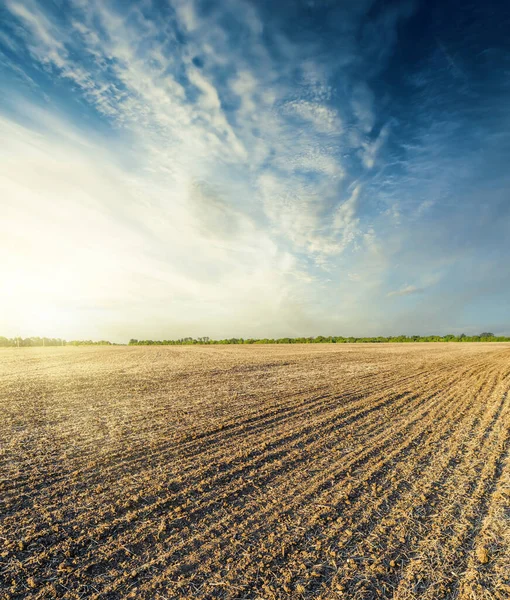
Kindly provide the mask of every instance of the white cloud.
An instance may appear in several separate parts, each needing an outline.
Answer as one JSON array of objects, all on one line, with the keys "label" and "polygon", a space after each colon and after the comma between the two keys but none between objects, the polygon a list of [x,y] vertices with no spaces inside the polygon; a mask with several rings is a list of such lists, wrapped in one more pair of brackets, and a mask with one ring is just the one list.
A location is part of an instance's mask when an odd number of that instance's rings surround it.
[{"label": "white cloud", "polygon": [[255,101],[258,82],[253,73],[247,70],[239,71],[231,82],[231,88],[241,99],[242,104],[241,109],[243,112],[249,114],[254,112],[257,108],[257,104]]},{"label": "white cloud", "polygon": [[424,290],[423,288],[419,288],[413,285],[406,285],[401,288],[397,290],[390,291],[387,295],[388,297],[399,296],[405,296],[422,293]]},{"label": "white cloud", "polygon": [[333,227],[335,231],[344,232],[352,227],[356,222],[356,206],[361,189],[360,185],[356,185],[353,190],[349,198],[337,208],[333,216]]},{"label": "white cloud", "polygon": [[297,100],[286,103],[285,109],[291,114],[293,113],[313,126],[317,132],[322,133],[337,134],[341,133],[342,127],[342,123],[336,111],[316,102],[312,102],[305,100]]},{"label": "white cloud", "polygon": [[195,10],[193,1],[188,0],[179,0],[175,2],[174,1],[173,5],[179,17],[180,21],[184,26],[187,31],[192,32],[197,29],[198,25],[198,19]]},{"label": "white cloud", "polygon": [[364,166],[368,169],[372,169],[374,167],[377,157],[377,155],[388,137],[389,133],[389,125],[387,124],[383,126],[377,137],[374,141],[362,143],[362,158]]}]

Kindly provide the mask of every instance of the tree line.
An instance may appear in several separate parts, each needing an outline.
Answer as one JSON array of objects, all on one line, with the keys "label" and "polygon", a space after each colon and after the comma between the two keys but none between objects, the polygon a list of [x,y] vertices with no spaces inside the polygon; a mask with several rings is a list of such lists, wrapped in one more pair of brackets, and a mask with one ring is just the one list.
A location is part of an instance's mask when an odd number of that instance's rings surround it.
[{"label": "tree line", "polygon": [[93,345],[115,345],[111,342],[106,340],[95,341],[89,340],[72,340],[70,341],[59,338],[35,337],[29,337],[25,338],[19,337],[9,338],[0,336],[0,347],[33,347],[56,346],[70,346]]},{"label": "tree line", "polygon": [[188,337],[172,340],[143,340],[131,339],[128,345],[193,345],[226,344],[292,344],[315,343],[396,343],[429,342],[506,342],[510,341],[510,337],[497,336],[490,332],[484,332],[478,335],[468,336],[464,334],[457,335],[449,334],[442,336],[436,335],[424,336],[414,335],[410,336],[404,335],[386,337],[382,336],[373,337],[333,336],[268,338],[257,339],[253,338],[228,338],[216,340],[205,337],[194,338]]},{"label": "tree line", "polygon": [[[425,342],[510,342],[510,337],[498,336],[490,332],[484,332],[478,335],[469,336],[464,334],[458,335],[450,334],[442,336],[437,335],[423,336],[414,335],[410,336],[404,335],[394,336],[360,337],[332,336],[268,338],[238,338],[212,339],[208,337],[200,337],[196,338],[188,337],[171,340],[147,340],[129,339],[129,345],[201,345],[224,344],[295,344],[328,343],[402,343]],[[56,346],[121,345],[105,340],[94,341],[90,340],[67,340],[59,338],[33,337],[24,338],[20,337],[9,338],[0,336],[0,347],[33,347]]]}]

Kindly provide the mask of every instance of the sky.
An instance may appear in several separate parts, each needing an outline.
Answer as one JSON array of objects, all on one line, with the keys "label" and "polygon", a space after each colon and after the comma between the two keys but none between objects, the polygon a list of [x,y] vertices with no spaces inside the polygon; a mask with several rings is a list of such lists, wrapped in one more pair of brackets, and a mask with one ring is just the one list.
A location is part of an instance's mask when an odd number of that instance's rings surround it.
[{"label": "sky", "polygon": [[279,0],[139,0],[0,0],[0,335],[106,339],[122,342],[132,338],[172,339],[185,336],[240,337],[478,333],[510,334],[510,4],[503,0]]}]

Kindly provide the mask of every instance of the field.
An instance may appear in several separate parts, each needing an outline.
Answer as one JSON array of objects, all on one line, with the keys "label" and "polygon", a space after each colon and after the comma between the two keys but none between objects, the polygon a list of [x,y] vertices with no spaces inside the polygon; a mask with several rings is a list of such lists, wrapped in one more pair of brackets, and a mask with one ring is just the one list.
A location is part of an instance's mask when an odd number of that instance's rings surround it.
[{"label": "field", "polygon": [[199,599],[413,598],[510,599],[510,344],[423,344],[259,346],[18,348],[0,350],[0,598],[88,598]]}]

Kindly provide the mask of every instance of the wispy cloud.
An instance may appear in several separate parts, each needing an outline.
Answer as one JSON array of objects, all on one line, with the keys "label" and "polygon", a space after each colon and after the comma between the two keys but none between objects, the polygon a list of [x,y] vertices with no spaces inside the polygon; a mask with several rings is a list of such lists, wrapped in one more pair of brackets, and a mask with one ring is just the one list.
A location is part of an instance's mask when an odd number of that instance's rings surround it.
[{"label": "wispy cloud", "polygon": [[413,285],[407,285],[399,289],[391,291],[387,294],[388,297],[401,296],[407,296],[415,294],[419,294],[424,292],[424,288],[420,288]]}]

